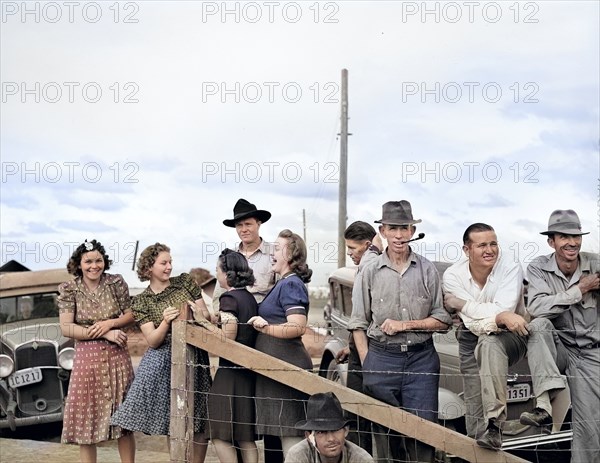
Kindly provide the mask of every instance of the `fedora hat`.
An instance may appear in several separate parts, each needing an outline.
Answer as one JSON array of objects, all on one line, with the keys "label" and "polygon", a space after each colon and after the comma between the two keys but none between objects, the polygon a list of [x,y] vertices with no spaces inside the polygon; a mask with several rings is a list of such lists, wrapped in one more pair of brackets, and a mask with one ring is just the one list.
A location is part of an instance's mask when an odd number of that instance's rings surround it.
[{"label": "fedora hat", "polygon": [[258,210],[255,205],[251,203],[244,199],[239,199],[236,203],[233,209],[234,218],[230,219],[223,220],[223,224],[229,227],[235,227],[235,223],[239,221],[247,218],[254,217],[258,220],[264,223],[271,218],[271,213],[265,210]]},{"label": "fedora hat", "polygon": [[413,218],[411,204],[405,200],[399,201],[390,201],[385,203],[382,207],[382,219],[374,222],[377,223],[392,225],[413,225],[421,222],[421,219],[415,220]]},{"label": "fedora hat", "polygon": [[295,426],[296,429],[308,431],[336,431],[348,425],[352,422],[345,419],[341,405],[335,394],[331,392],[319,393],[313,395],[308,399],[306,417],[308,419],[297,422]]},{"label": "fedora hat", "polygon": [[576,212],[572,210],[556,210],[551,213],[548,223],[548,230],[540,233],[543,235],[548,235],[558,233],[569,235],[585,235],[590,233],[588,232],[581,232],[581,222]]}]

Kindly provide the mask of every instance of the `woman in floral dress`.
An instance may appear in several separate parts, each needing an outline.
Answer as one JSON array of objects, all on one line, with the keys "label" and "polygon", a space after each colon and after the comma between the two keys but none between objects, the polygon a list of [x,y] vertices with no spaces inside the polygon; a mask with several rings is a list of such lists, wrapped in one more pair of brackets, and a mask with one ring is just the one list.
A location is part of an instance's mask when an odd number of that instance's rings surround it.
[{"label": "woman in floral dress", "polygon": [[[141,281],[150,280],[148,288],[142,293],[135,297],[133,303],[134,315],[149,346],[140,363],[134,381],[125,401],[113,416],[111,422],[127,430],[142,432],[151,435],[169,435],[170,420],[171,370],[171,322],[178,317],[181,305],[189,300],[193,301],[204,317],[210,319],[210,315],[202,298],[202,291],[189,274],[184,273],[176,277],[170,277],[172,266],[170,248],[163,244],[157,243],[146,248],[142,253],[137,263],[137,274]],[[207,394],[211,387],[210,367],[207,353],[200,349],[194,348],[195,380],[194,393],[194,462],[203,462],[206,454],[207,440],[204,434],[205,422],[207,414]]]},{"label": "woman in floral dress", "polygon": [[134,322],[128,287],[121,275],[106,274],[111,264],[103,246],[95,240],[83,242],[73,253],[67,265],[67,270],[77,278],[60,285],[58,301],[62,334],[75,339],[75,356],[64,413],[62,443],[80,444],[80,461],[94,463],[97,457],[96,443],[117,439],[121,462],[133,462],[135,455],[135,441],[132,433],[110,423],[110,417],[122,402],[133,379],[133,369],[127,345],[127,335],[120,329]]}]

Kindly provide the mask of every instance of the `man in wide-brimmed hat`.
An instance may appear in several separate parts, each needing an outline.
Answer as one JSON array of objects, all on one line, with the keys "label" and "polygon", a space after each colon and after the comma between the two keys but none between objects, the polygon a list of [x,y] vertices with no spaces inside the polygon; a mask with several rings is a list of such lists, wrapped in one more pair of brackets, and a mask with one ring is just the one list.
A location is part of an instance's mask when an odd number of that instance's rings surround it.
[{"label": "man in wide-brimmed hat", "polygon": [[[555,250],[552,254],[535,258],[528,266],[527,273],[529,282],[528,297],[528,311],[535,318],[529,325],[547,338],[545,343],[550,347],[547,354],[556,359],[560,371],[566,373],[571,394],[573,439],[571,451],[571,462],[585,462],[600,461],[600,256],[596,253],[581,252],[582,236],[589,232],[583,232],[578,215],[572,210],[555,210],[550,216],[547,229],[541,235],[546,235],[549,246]],[[521,419],[525,421],[540,419],[537,414],[522,414]]]},{"label": "man in wide-brimmed hat", "polygon": [[[235,203],[232,218],[223,220],[223,224],[228,227],[235,228],[240,240],[237,251],[246,257],[250,267],[253,271],[255,279],[255,284],[248,288],[258,302],[262,301],[275,282],[274,274],[271,269],[270,257],[271,251],[271,245],[260,237],[259,231],[262,223],[267,222],[271,217],[271,213],[265,210],[260,210],[253,204],[242,198]],[[213,309],[218,312],[219,297],[224,290],[217,288],[213,296]]]},{"label": "man in wide-brimmed hat", "polygon": [[313,394],[309,399],[307,405],[306,420],[300,421],[295,425],[296,429],[304,430],[306,439],[291,447],[286,456],[285,463],[373,463],[373,459],[369,453],[346,439],[349,431],[349,421],[345,420],[341,404],[333,392]]},{"label": "man in wide-brimmed hat", "polygon": [[[409,244],[416,231],[415,224],[422,222],[413,218],[411,205],[407,200],[386,202],[383,206],[379,230],[388,245],[385,251],[359,272],[353,290],[353,309],[348,328],[352,332],[363,368],[363,388],[366,393],[393,406],[400,407],[430,421],[437,421],[439,373],[439,357],[433,345],[432,334],[436,331],[445,331],[452,323],[451,317],[443,306],[440,278],[434,264],[413,251]],[[405,438],[405,446],[401,441],[401,437],[390,431],[390,443],[391,457],[386,461],[434,461],[434,449],[414,439]]]}]

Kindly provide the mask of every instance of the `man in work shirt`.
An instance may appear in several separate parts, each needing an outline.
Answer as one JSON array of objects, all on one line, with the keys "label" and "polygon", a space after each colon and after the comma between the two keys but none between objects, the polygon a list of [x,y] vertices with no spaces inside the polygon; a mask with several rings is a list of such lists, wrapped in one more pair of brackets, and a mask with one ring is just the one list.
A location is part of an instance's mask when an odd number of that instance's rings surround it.
[{"label": "man in work shirt", "polygon": [[[363,387],[366,394],[431,421],[436,421],[438,407],[439,357],[433,345],[432,335],[433,331],[446,330],[452,322],[443,305],[439,274],[431,262],[412,251],[408,243],[412,238],[421,220],[414,220],[410,203],[404,200],[387,202],[383,205],[379,231],[388,243],[386,250],[359,273],[353,291],[353,310],[348,329],[353,331],[354,340],[363,366]],[[396,434],[390,436],[390,447],[393,459],[400,461],[434,461],[434,448],[414,439],[405,438],[402,446],[402,438]]]},{"label": "man in work shirt", "polygon": [[[585,463],[600,461],[600,255],[580,251],[583,233],[578,215],[572,210],[555,210],[550,216],[547,230],[540,233],[547,236],[549,246],[554,249],[554,253],[536,258],[529,264],[527,271],[529,282],[528,299],[528,311],[535,318],[529,325],[547,339],[545,344],[549,346],[547,355],[557,360],[558,368],[566,373],[571,394],[573,427],[572,462]],[[521,419],[526,422],[530,419],[542,420],[545,416],[541,410],[534,414],[523,414]]]}]

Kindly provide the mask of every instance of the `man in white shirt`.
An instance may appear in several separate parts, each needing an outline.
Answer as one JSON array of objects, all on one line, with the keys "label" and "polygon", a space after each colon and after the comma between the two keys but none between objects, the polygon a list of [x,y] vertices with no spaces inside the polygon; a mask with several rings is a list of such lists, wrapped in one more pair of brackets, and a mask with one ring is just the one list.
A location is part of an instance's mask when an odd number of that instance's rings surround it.
[{"label": "man in white shirt", "polygon": [[468,227],[463,236],[465,258],[450,267],[443,275],[444,302],[447,310],[458,313],[462,321],[457,333],[460,361],[464,384],[464,395],[467,411],[467,432],[480,446],[498,450],[502,444],[500,427],[506,418],[506,378],[509,366],[521,360],[529,351],[528,360],[533,382],[533,388],[537,407],[546,410],[547,414],[539,421],[531,424],[540,426],[552,424],[550,398],[558,391],[564,389],[565,383],[553,359],[544,357],[539,346],[542,341],[536,333],[529,330],[523,298],[523,272],[519,264],[500,251],[494,229],[487,224],[475,223]]}]

